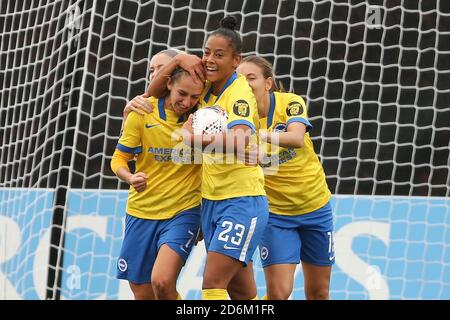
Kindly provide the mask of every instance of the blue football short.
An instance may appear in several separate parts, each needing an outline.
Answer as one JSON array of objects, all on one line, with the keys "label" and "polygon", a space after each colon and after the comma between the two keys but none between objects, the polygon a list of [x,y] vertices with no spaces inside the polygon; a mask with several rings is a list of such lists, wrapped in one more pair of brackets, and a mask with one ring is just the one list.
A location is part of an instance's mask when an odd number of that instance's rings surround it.
[{"label": "blue football short", "polygon": [[137,218],[127,214],[125,225],[125,234],[117,264],[117,278],[124,279],[136,284],[150,283],[153,266],[156,260],[159,249],[165,243],[185,261],[186,261],[197,237],[200,224],[200,205],[182,212],[170,219],[164,220],[153,220]]},{"label": "blue football short", "polygon": [[206,250],[220,253],[231,257],[241,261],[245,265],[250,261],[261,239],[267,223],[269,212],[268,204],[266,196],[246,196],[220,200],[214,200],[202,199],[202,229]]},{"label": "blue football short", "polygon": [[333,230],[333,221],[332,208],[329,202],[321,208],[312,212],[295,216],[287,216],[270,213],[268,224],[265,231],[259,248],[261,261],[263,267],[275,264],[298,264],[300,260],[317,266],[329,266],[334,264],[335,258],[334,253]]}]

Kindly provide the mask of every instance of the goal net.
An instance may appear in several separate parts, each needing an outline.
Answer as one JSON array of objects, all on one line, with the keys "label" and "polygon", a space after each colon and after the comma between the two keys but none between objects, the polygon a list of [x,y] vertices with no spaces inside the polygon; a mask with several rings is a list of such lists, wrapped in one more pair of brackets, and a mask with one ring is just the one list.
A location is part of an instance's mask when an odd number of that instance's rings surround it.
[{"label": "goal net", "polygon": [[[307,101],[310,119],[314,127],[311,137],[325,170],[335,212],[336,264],[332,272],[331,299],[450,299],[450,162],[450,5],[449,1],[275,0],[160,0],[152,1],[112,0],[22,0],[2,0],[0,6],[0,299],[131,299],[128,285],[115,279],[116,265],[122,239],[127,189],[111,172],[109,163],[119,136],[123,109],[127,101],[144,91],[147,85],[149,57],[168,47],[177,48],[200,56],[207,33],[217,27],[222,16],[232,14],[238,18],[245,54],[258,54],[273,62],[277,77],[287,89],[299,94]],[[195,248],[179,279],[179,290],[185,298],[199,299],[205,254],[202,245]],[[265,281],[259,258],[255,254],[255,275],[260,297],[265,293]],[[298,267],[292,299],[304,299],[303,274]]]}]

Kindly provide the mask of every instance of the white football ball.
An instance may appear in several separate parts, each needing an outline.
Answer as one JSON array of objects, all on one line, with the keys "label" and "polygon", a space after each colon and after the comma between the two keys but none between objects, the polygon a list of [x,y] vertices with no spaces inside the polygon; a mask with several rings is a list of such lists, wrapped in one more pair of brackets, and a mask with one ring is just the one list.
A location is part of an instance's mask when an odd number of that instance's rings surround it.
[{"label": "white football ball", "polygon": [[210,107],[205,107],[198,110],[193,114],[193,121],[192,125],[194,134],[214,134],[224,132],[227,130],[227,125],[228,115],[224,110],[217,106]]}]

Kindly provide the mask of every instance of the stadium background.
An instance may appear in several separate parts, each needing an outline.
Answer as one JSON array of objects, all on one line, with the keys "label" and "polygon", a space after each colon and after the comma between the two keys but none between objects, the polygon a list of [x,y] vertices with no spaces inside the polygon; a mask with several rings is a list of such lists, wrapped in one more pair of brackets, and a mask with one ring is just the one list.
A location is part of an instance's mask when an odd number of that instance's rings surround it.
[{"label": "stadium background", "polygon": [[[324,167],[336,210],[337,246],[347,244],[351,233],[354,238],[338,258],[332,281],[332,298],[354,299],[379,298],[450,298],[449,166],[450,114],[450,3],[446,1],[274,1],[207,0],[119,1],[8,1],[0,4],[0,85],[1,89],[0,130],[0,223],[0,249],[0,298],[16,294],[23,298],[121,298],[119,286],[114,278],[115,259],[120,243],[124,205],[126,186],[111,173],[109,162],[119,135],[122,110],[127,101],[143,91],[147,84],[149,57],[168,46],[200,55],[206,32],[215,29],[225,13],[238,17],[245,53],[258,53],[273,62],[278,77],[286,88],[303,96],[308,103],[310,119],[315,128],[310,134]],[[368,25],[370,8],[379,9],[380,27]],[[355,256],[364,263],[357,274],[346,267]],[[302,279],[299,271],[293,298],[302,298]],[[195,288],[198,283],[191,279],[185,296],[198,298]],[[108,219],[105,231],[99,232],[94,224],[102,218]],[[263,290],[262,272],[257,270],[258,287]],[[74,223],[71,217],[89,216]]]}]

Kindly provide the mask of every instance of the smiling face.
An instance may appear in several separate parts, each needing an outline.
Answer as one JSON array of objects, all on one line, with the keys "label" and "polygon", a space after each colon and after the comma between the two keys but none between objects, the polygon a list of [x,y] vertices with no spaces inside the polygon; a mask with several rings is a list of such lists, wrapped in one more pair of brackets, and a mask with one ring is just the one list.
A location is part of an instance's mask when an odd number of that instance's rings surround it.
[{"label": "smiling face", "polygon": [[169,62],[173,58],[168,55],[164,53],[160,53],[153,56],[150,62],[150,69],[149,80],[152,81],[155,76],[163,66]]},{"label": "smiling face", "polygon": [[252,89],[254,94],[259,102],[268,93],[271,88],[274,80],[270,77],[266,79],[263,74],[263,70],[255,64],[251,62],[242,62],[237,69],[237,72],[245,76],[249,84]]},{"label": "smiling face", "polygon": [[185,113],[191,109],[197,104],[202,92],[204,88],[204,84],[197,81],[193,81],[192,77],[186,72],[182,71],[181,74],[177,75],[174,79],[169,80],[167,86],[170,91],[170,95],[169,96],[171,105],[176,114],[181,115]]},{"label": "smiling face", "polygon": [[211,81],[214,87],[221,88],[239,65],[241,58],[240,54],[236,53],[233,48],[229,39],[219,35],[211,35],[208,39],[204,48],[203,61],[206,71],[207,80]]}]

